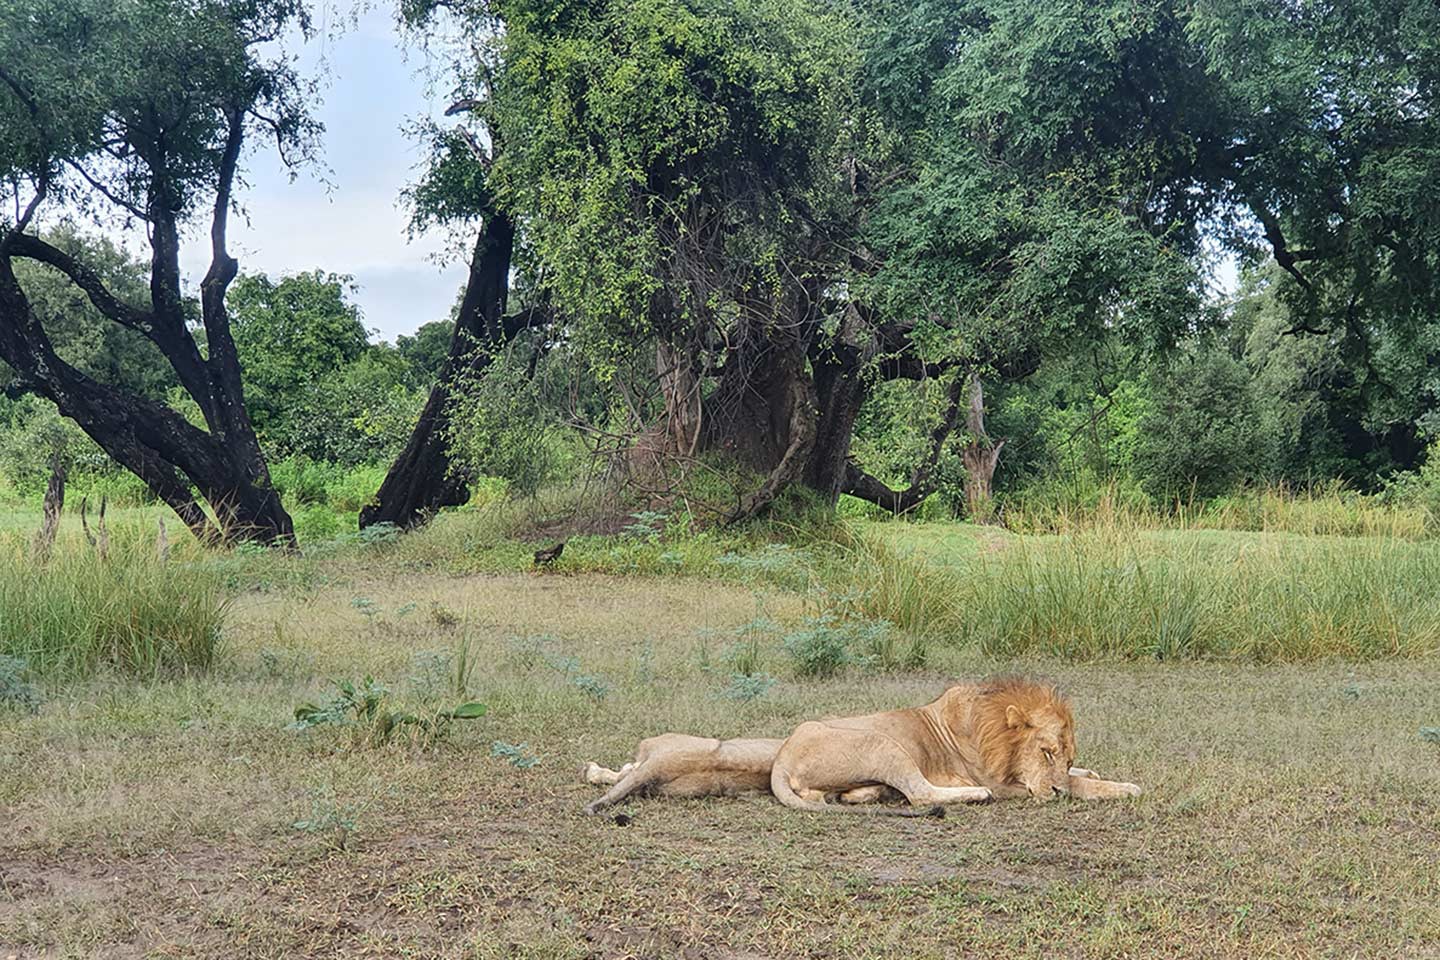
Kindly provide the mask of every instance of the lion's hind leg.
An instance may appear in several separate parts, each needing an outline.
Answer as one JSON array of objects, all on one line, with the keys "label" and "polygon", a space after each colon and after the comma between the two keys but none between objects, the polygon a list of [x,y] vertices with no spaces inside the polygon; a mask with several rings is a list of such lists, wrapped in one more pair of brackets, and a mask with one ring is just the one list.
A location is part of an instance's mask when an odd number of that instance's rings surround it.
[{"label": "lion's hind leg", "polygon": [[585,807],[585,812],[592,815],[619,802],[632,794],[650,788],[659,777],[651,764],[640,763],[632,766],[614,784],[609,791]]},{"label": "lion's hind leg", "polygon": [[633,767],[634,763],[626,763],[618,771],[603,767],[593,761],[590,761],[580,767],[580,777],[582,781],[594,785],[614,785],[628,773]]}]

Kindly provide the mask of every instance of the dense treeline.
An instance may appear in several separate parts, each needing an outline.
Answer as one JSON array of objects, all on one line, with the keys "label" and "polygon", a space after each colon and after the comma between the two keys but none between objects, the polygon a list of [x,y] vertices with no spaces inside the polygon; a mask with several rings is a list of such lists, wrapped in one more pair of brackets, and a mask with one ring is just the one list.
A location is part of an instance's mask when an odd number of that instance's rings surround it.
[{"label": "dense treeline", "polygon": [[[291,523],[279,500],[314,463],[365,472],[377,489],[360,522],[414,523],[469,496],[478,476],[502,477],[518,492],[578,478],[625,490],[635,508],[683,498],[727,522],[758,514],[786,489],[807,488],[825,502],[848,494],[895,513],[923,508],[991,519],[997,501],[1092,496],[1101,488],[1160,507],[1266,484],[1341,482],[1362,493],[1424,490],[1429,442],[1439,428],[1440,268],[1440,10],[1427,0],[1353,0],[1331,5],[1054,0],[743,0],[416,0],[399,5],[402,28],[424,38],[466,35],[469,53],[450,62],[451,120],[430,127],[431,166],[406,192],[417,227],[473,230],[472,270],[451,317],[391,346],[371,344],[334,263],[290,279],[247,276],[225,250],[224,227],[245,139],[261,131],[302,161],[315,142],[302,80],[264,51],[278,31],[309,26],[299,2],[128,0],[130,19],[93,0],[48,0],[42,17],[0,1],[6,71],[0,91],[0,146],[14,214],[0,225],[0,355],[10,366],[9,435],[65,436],[45,415],[53,404],[204,536],[287,541]],[[144,264],[72,227],[41,229],[36,215],[57,199],[145,221],[154,256]],[[181,289],[175,266],[182,222],[209,222],[213,264],[197,297]],[[171,46],[188,37],[193,62],[136,72],[132,55]],[[1209,277],[1219,261],[1241,265],[1239,291],[1218,298]],[[68,67],[113,79],[76,91],[55,71]],[[5,470],[22,488],[44,469],[33,456]],[[75,44],[76,23],[104,43]]]}]

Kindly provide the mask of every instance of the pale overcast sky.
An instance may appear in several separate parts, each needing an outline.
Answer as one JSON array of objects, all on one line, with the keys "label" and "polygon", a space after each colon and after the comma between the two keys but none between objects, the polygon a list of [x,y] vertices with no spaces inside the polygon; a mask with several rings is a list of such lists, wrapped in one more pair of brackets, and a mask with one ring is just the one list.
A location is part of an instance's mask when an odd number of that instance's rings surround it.
[{"label": "pale overcast sky", "polygon": [[[442,235],[406,240],[407,213],[397,200],[403,187],[414,180],[425,155],[421,146],[401,133],[401,126],[423,115],[441,116],[448,103],[428,95],[421,75],[423,55],[413,50],[407,63],[392,20],[390,3],[362,14],[357,25],[336,34],[316,10],[319,37],[299,49],[302,76],[316,77],[323,62],[328,72],[316,116],[326,126],[318,171],[302,171],[293,184],[272,148],[259,150],[248,159],[247,184],[239,198],[248,218],[232,217],[228,246],[245,271],[279,275],[319,269],[353,276],[359,288],[353,297],[363,311],[365,326],[378,330],[380,339],[391,340],[432,320],[446,319],[466,274],[462,259],[452,252],[442,267],[434,259],[447,251]],[[181,253],[188,280],[196,287],[209,262],[204,233],[194,229]]]}]

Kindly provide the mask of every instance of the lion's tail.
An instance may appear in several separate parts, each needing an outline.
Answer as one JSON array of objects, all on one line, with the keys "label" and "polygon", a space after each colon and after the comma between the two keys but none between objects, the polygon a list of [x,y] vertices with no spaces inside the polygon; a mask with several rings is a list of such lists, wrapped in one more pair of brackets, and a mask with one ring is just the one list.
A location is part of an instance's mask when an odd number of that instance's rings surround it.
[{"label": "lion's tail", "polygon": [[834,812],[873,816],[924,817],[944,818],[946,808],[938,805],[925,809],[906,807],[888,807],[873,805],[853,805],[811,801],[801,798],[792,788],[788,772],[777,759],[771,770],[771,789],[776,798],[785,806],[811,812]]}]

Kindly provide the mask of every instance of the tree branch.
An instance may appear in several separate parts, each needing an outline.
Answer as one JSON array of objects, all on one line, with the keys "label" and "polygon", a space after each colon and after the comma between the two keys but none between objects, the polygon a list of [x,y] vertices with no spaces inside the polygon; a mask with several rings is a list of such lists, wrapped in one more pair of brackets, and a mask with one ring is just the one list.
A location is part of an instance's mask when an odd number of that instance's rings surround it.
[{"label": "tree branch", "polygon": [[79,164],[73,160],[66,159],[65,163],[74,170],[94,188],[108,200],[141,220],[150,219],[145,211],[116,195],[100,182],[93,177]]},{"label": "tree branch", "polygon": [[154,332],[151,314],[133,307],[121,300],[108,289],[99,275],[63,251],[36,236],[28,234],[15,234],[6,241],[12,246],[8,253],[48,264],[61,271],[78,287],[85,292],[92,303],[103,315],[115,322],[140,332],[153,340]]},{"label": "tree branch", "polygon": [[[1279,266],[1292,276],[1309,294],[1314,295],[1312,283],[1298,270],[1296,254],[1288,249],[1287,243],[1277,219],[1257,200],[1252,198],[1248,201],[1256,217],[1260,220],[1267,240],[1271,246],[1274,258]],[[1314,251],[1305,251],[1306,259],[1315,259]]]}]

